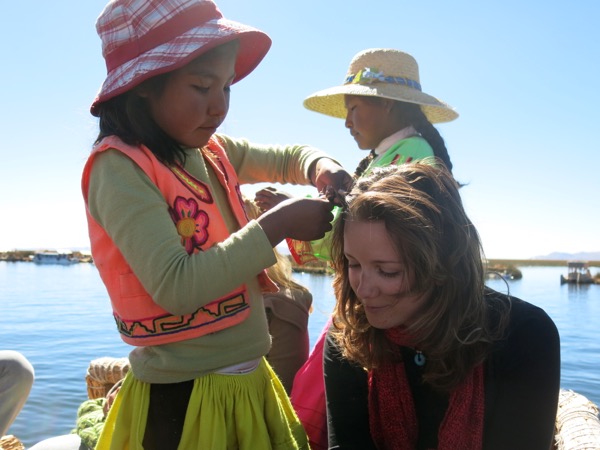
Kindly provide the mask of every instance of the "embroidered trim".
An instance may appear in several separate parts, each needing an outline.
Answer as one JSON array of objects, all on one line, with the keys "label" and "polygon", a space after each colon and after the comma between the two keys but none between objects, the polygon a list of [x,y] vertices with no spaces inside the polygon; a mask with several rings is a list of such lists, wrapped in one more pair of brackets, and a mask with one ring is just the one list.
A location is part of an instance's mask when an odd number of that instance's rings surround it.
[{"label": "embroidered trim", "polygon": [[170,166],[170,169],[183,184],[189,189],[202,201],[206,203],[213,203],[213,199],[208,188],[207,188],[205,184],[191,176],[189,173],[179,166]]},{"label": "embroidered trim", "polygon": [[122,319],[116,313],[114,316],[119,332],[126,337],[143,340],[190,330],[198,328],[206,327],[213,332],[221,330],[239,322],[231,322],[235,316],[241,313],[246,313],[241,317],[245,318],[249,313],[250,304],[246,301],[244,292],[238,291],[230,296],[212,302],[200,308],[195,313],[176,316],[168,314],[156,317],[131,321]]}]

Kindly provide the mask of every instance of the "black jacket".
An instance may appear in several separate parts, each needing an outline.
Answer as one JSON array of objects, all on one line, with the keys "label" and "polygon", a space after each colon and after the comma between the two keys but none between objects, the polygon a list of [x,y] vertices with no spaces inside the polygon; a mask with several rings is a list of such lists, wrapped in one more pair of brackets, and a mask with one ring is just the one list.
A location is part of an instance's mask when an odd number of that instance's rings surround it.
[{"label": "black jacket", "polygon": [[[485,409],[483,443],[483,450],[547,450],[552,447],[560,384],[560,344],[557,328],[548,315],[540,308],[518,299],[487,289],[486,295],[511,304],[510,318],[504,339],[493,344],[490,355],[485,363]],[[367,450],[375,448],[370,436],[368,414],[368,391],[366,371],[342,358],[334,340],[328,334],[324,350],[324,370],[327,405],[329,448],[342,450]],[[406,371],[413,396],[420,430],[417,450],[437,447],[437,433],[448,405],[448,397],[439,395],[420,383],[420,368],[413,363],[414,350],[402,348]]]}]

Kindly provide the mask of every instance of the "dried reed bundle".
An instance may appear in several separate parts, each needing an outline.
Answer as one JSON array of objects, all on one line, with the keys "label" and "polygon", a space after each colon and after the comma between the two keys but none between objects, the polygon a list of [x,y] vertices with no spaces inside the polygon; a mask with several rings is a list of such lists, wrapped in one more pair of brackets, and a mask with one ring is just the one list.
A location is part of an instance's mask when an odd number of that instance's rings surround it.
[{"label": "dried reed bundle", "polygon": [[87,372],[86,377],[87,390],[89,399],[95,399],[105,397],[113,385],[123,378],[129,370],[129,362],[127,358],[102,357],[91,361],[90,365]]},{"label": "dried reed bundle", "polygon": [[25,450],[25,446],[24,446],[19,439],[12,435],[7,435],[0,438],[0,450]]},{"label": "dried reed bundle", "polygon": [[599,411],[597,406],[582,395],[569,390],[561,389],[559,396],[559,402],[556,423],[555,450],[596,450],[600,449],[600,420],[598,416]]}]

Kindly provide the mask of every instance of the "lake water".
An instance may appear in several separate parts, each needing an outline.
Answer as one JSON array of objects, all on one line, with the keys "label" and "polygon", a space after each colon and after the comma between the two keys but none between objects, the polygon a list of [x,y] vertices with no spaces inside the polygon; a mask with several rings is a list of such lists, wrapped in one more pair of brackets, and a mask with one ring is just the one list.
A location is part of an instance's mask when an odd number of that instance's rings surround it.
[{"label": "lake water", "polygon": [[[78,264],[70,266],[39,266],[32,263],[14,263],[0,262],[0,348],[20,351],[30,360],[36,370],[36,379],[27,404],[9,431],[20,438],[27,447],[43,439],[70,432],[75,423],[77,407],[87,398],[85,377],[90,361],[103,356],[121,357],[128,355],[129,349],[119,338],[112,318],[108,299],[95,267],[91,264]],[[566,268],[556,267],[520,267],[524,278],[514,281],[489,280],[488,285],[504,293],[509,286],[511,294],[543,308],[556,323],[561,336],[562,362],[561,387],[577,391],[600,405],[600,285],[560,285],[560,274],[566,274]],[[310,289],[315,299],[314,309],[309,326],[312,345],[322,329],[333,304],[331,280],[328,276],[304,274],[296,274],[296,279]],[[600,268],[592,267],[592,273],[598,272]]]}]

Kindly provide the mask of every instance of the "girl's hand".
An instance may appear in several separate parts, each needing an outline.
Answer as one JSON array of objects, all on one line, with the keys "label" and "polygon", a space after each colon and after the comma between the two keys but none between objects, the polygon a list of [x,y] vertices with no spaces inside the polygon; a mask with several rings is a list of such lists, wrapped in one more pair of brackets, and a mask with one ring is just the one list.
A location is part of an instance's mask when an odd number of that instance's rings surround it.
[{"label": "girl's hand", "polygon": [[317,188],[319,192],[324,194],[329,190],[337,193],[340,192],[348,192],[353,184],[353,178],[343,167],[328,158],[320,158],[315,162],[311,168],[311,179],[313,183]]},{"label": "girl's hand", "polygon": [[280,191],[273,187],[267,187],[256,192],[254,201],[261,211],[262,212],[272,209],[275,206],[284,201],[293,197],[292,195],[286,192]]},{"label": "girl's hand", "polygon": [[103,412],[105,417],[107,416],[110,409],[123,383],[124,378],[115,383],[113,386],[109,391],[106,396],[106,401],[103,407]]},{"label": "girl's hand", "polygon": [[263,214],[259,217],[258,221],[269,239],[273,247],[274,247],[286,238],[290,238],[303,241],[308,241],[322,238],[327,231],[331,230],[332,226],[333,215],[331,211],[333,207],[333,203],[323,198],[297,198],[284,201]]}]

